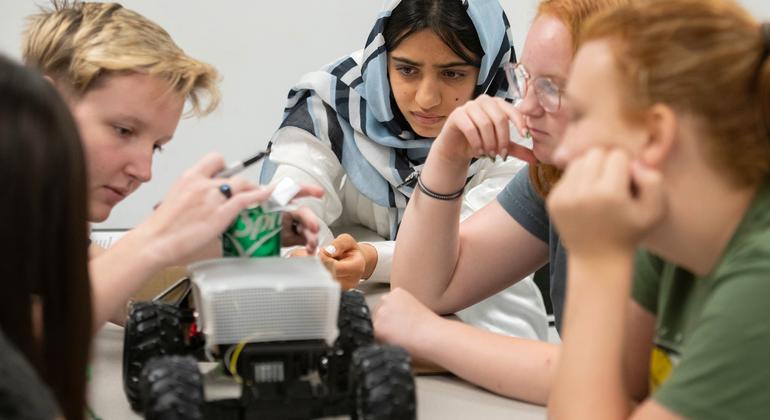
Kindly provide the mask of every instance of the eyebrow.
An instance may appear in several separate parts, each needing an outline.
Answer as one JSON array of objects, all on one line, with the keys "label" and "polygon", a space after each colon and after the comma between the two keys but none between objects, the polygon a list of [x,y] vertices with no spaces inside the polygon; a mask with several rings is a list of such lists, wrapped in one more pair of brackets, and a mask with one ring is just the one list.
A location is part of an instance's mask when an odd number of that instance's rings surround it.
[{"label": "eyebrow", "polygon": [[[127,122],[135,127],[135,129],[140,130],[145,128],[149,125],[143,121],[135,117],[123,114],[119,114],[116,118],[118,120]],[[163,142],[163,144],[170,142],[173,138],[173,132],[171,135],[165,136],[158,139],[158,141]]]},{"label": "eyebrow", "polygon": [[539,77],[545,77],[550,79],[563,85],[567,83],[567,77],[558,76],[558,75],[547,74]]},{"label": "eyebrow", "polygon": [[523,60],[519,62],[527,69],[533,79],[538,78],[547,78],[552,80],[561,84],[566,84],[567,78],[566,76],[562,76],[550,73],[539,74],[535,74],[531,67],[529,66]]},{"label": "eyebrow", "polygon": [[148,125],[141,120],[135,117],[124,114],[119,114],[114,118],[117,120],[127,122],[132,125],[138,129],[144,128]]},{"label": "eyebrow", "polygon": [[565,85],[567,81],[567,77],[565,77],[553,74],[540,74],[536,76],[535,75],[531,73],[533,79],[538,78],[545,78],[550,79],[555,82],[556,82],[561,85]]},{"label": "eyebrow", "polygon": [[[472,67],[474,65],[461,61],[456,62],[452,62],[441,64],[435,65],[432,67],[443,69],[455,67],[459,67],[466,66]],[[417,67],[421,67],[423,63],[419,63],[402,57],[390,56],[395,61],[410,65]]]}]

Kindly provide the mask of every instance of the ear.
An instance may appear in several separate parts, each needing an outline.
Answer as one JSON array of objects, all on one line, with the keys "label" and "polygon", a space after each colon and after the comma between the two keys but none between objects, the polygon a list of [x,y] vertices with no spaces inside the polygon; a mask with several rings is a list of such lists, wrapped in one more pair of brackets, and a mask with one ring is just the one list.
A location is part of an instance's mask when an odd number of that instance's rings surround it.
[{"label": "ear", "polygon": [[640,161],[649,167],[660,167],[668,158],[673,148],[675,142],[679,124],[677,116],[673,109],[667,105],[661,104],[655,104],[647,111],[646,122],[648,134],[647,140],[643,146],[640,155]]}]

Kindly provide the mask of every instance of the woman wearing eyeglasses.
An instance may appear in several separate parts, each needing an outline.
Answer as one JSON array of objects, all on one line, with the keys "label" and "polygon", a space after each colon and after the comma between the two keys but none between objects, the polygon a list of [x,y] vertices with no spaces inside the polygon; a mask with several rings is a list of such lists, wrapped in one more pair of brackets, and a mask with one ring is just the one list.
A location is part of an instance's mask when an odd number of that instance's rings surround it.
[{"label": "woman wearing eyeglasses", "polygon": [[[561,326],[564,303],[566,256],[558,235],[551,225],[543,200],[560,172],[552,165],[554,154],[567,123],[567,114],[562,104],[562,96],[581,24],[594,13],[624,3],[628,0],[543,0],[527,37],[520,63],[508,69],[514,96],[521,96],[515,106],[497,98],[481,97],[462,106],[451,115],[434,144],[419,179],[418,188],[406,211],[397,242],[391,279],[393,291],[383,298],[374,315],[375,332],[381,340],[401,344],[415,357],[436,363],[469,381],[501,394],[541,404],[546,403],[559,346],[549,343],[497,335],[436,316],[456,312],[507,287],[550,262],[550,287],[557,328]],[[463,186],[463,175],[471,158],[484,155],[523,156],[533,153],[538,162],[526,171],[520,171],[495,200],[461,223],[457,222],[461,206],[451,195]],[[511,129],[532,137],[532,151],[510,141]]]},{"label": "woman wearing eyeglasses", "polygon": [[[306,184],[322,186],[324,197],[302,201],[323,221],[322,226],[340,230],[363,227],[377,233],[387,240],[364,243],[347,234],[338,235],[318,256],[331,264],[336,278],[346,288],[356,287],[361,279],[377,282],[389,281],[394,242],[405,207],[416,186],[416,175],[421,169],[429,150],[451,112],[473,98],[481,96],[506,96],[508,92],[503,66],[515,59],[507,20],[498,0],[395,0],[380,13],[364,49],[304,76],[291,92],[282,125],[272,138],[272,153],[262,170],[262,182],[275,182],[287,176]],[[494,299],[515,303],[502,312],[495,302],[483,303],[458,316],[471,324],[517,336],[544,339],[547,335],[547,319],[540,292],[531,279],[525,279]],[[463,181],[457,196],[464,208],[454,222],[490,202],[524,164],[513,159],[492,161],[487,157],[475,160],[461,169]]]}]

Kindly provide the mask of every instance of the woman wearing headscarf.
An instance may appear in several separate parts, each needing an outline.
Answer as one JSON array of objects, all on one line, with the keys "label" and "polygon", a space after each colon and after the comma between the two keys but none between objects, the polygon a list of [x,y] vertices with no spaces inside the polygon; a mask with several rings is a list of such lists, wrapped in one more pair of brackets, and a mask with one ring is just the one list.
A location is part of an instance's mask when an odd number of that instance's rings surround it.
[{"label": "woman wearing headscarf", "polygon": [[[282,124],[271,140],[272,154],[262,169],[261,182],[274,182],[289,177],[300,183],[320,185],[325,191],[324,198],[302,201],[320,218],[323,227],[342,230],[361,226],[388,240],[360,243],[348,233],[338,236],[320,254],[321,259],[331,263],[336,278],[347,288],[355,287],[360,280],[385,281],[389,280],[394,241],[406,206],[417,184],[417,178],[433,141],[454,109],[483,94],[504,97],[508,91],[502,64],[515,61],[507,17],[497,0],[397,0],[391,2],[379,15],[363,49],[341,58],[317,71],[306,74],[290,91]],[[491,322],[505,333],[543,339],[548,332],[542,298],[530,277],[507,290],[506,312]],[[465,188],[453,194],[453,199],[463,199],[463,218],[493,199],[521,166],[521,162],[502,156],[474,160],[467,171]],[[532,161],[533,155],[521,155]]]}]

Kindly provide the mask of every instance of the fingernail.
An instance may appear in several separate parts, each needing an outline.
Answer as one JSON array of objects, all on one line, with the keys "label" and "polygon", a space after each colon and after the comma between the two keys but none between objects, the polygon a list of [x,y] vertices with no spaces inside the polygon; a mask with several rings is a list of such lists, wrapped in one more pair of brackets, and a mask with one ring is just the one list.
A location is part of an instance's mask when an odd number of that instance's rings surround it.
[{"label": "fingernail", "polygon": [[477,151],[477,155],[479,156],[483,156],[484,154],[484,153],[483,149],[478,149]]},{"label": "fingernail", "polygon": [[336,247],[332,246],[334,245],[329,245],[324,248],[324,251],[330,255],[336,253]]},{"label": "fingernail", "polygon": [[504,147],[501,151],[501,154],[502,160],[506,160],[508,156],[508,150],[505,148]]}]

